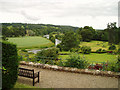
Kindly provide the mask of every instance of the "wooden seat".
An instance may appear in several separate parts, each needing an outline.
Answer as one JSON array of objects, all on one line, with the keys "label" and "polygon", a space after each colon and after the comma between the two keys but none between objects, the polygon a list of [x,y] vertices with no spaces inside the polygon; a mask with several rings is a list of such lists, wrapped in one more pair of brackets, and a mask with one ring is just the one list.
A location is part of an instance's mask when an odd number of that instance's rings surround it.
[{"label": "wooden seat", "polygon": [[38,82],[39,84],[39,72],[41,71],[34,73],[34,69],[31,69],[19,68],[18,73],[19,76],[27,77],[28,78],[32,78],[33,80],[33,87],[36,82],[34,82],[34,79],[38,77],[37,83]]}]

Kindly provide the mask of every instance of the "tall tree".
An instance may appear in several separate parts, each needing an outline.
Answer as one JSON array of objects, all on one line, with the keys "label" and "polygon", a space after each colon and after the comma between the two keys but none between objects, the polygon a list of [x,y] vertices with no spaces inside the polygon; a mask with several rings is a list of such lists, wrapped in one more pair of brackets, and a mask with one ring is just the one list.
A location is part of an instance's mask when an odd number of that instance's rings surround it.
[{"label": "tall tree", "polygon": [[108,35],[108,41],[110,44],[117,43],[118,43],[118,33],[119,29],[116,27],[116,22],[112,23],[108,23],[107,27]]},{"label": "tall tree", "polygon": [[88,29],[83,29],[81,32],[82,40],[84,41],[88,41],[88,42],[92,40],[93,36],[92,32]]},{"label": "tall tree", "polygon": [[72,31],[68,31],[70,32],[66,32],[62,39],[62,43],[61,43],[63,50],[67,51],[71,49],[71,48],[75,48],[78,47],[80,42],[79,42],[78,38],[77,38],[75,33]]}]

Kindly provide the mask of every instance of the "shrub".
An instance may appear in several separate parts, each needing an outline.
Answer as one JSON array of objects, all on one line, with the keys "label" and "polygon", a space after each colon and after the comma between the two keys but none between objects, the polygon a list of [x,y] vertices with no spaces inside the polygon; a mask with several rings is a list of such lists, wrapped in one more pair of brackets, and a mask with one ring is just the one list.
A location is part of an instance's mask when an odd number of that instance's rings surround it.
[{"label": "shrub", "polygon": [[2,53],[3,51],[2,56],[2,66],[6,68],[6,72],[2,72],[2,88],[7,90],[8,89],[13,88],[13,87],[16,82],[17,78],[18,74],[17,76],[18,72],[18,61],[17,50],[16,45],[13,44],[8,42],[1,42],[0,43],[2,43]]},{"label": "shrub", "polygon": [[103,52],[107,52],[104,48],[102,51]]},{"label": "shrub", "polygon": [[120,48],[118,48],[117,53],[120,54]]},{"label": "shrub", "polygon": [[101,49],[96,50],[96,53],[105,53],[107,51],[104,49],[99,48]]},{"label": "shrub", "polygon": [[90,54],[91,52],[91,48],[87,46],[82,46],[81,49],[82,53],[86,54]]},{"label": "shrub", "polygon": [[115,45],[111,45],[109,48],[109,50],[115,50],[116,48],[116,46]]},{"label": "shrub", "polygon": [[108,70],[116,72],[120,72],[120,56],[118,56],[117,61],[118,62],[113,62],[108,64],[108,68],[106,69]]},{"label": "shrub", "polygon": [[65,62],[65,66],[68,67],[82,68],[86,68],[88,64],[88,63],[85,59],[80,57],[81,56],[74,54],[76,55],[70,55],[68,59],[67,58],[67,62]]},{"label": "shrub", "polygon": [[62,51],[62,47],[61,44],[58,44],[57,47],[58,49],[59,47],[60,51]]},{"label": "shrub", "polygon": [[22,50],[21,51],[26,52],[28,51],[24,49],[20,49]]},{"label": "shrub", "polygon": [[70,52],[78,52],[79,49],[77,48],[72,48],[71,47]]},{"label": "shrub", "polygon": [[43,50],[38,52],[36,56],[37,61],[39,61],[41,63],[49,64],[53,64],[53,60],[54,61],[58,58],[58,54],[59,50],[58,48],[50,48],[52,49]]},{"label": "shrub", "polygon": [[98,53],[99,53],[103,50],[101,48],[95,51],[97,52]]}]

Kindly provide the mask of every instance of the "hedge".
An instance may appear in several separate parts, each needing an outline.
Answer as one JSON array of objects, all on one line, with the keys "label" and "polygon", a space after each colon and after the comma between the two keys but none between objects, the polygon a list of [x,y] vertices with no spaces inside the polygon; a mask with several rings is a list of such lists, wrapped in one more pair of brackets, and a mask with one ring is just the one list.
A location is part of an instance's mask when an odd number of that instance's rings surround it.
[{"label": "hedge", "polygon": [[16,83],[17,78],[18,74],[17,76],[18,70],[18,58],[16,45],[8,42],[3,41],[5,42],[1,42],[0,43],[2,43],[2,66],[5,67],[6,71],[3,70],[2,73],[2,88],[6,90],[7,89],[13,88],[15,83]]}]

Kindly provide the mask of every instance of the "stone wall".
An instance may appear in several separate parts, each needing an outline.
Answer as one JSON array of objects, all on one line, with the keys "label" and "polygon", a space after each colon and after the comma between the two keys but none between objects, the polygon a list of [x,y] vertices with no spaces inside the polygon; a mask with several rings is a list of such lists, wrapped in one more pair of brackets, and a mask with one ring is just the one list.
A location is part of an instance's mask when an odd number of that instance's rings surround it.
[{"label": "stone wall", "polygon": [[53,65],[43,64],[30,62],[20,61],[20,65],[24,65],[31,66],[38,68],[48,69],[51,70],[62,71],[75,73],[86,74],[95,75],[104,76],[111,77],[120,78],[120,73],[113,72],[109,71],[105,71],[95,70],[84,69],[80,69],[68,67],[62,67],[55,65]]}]

